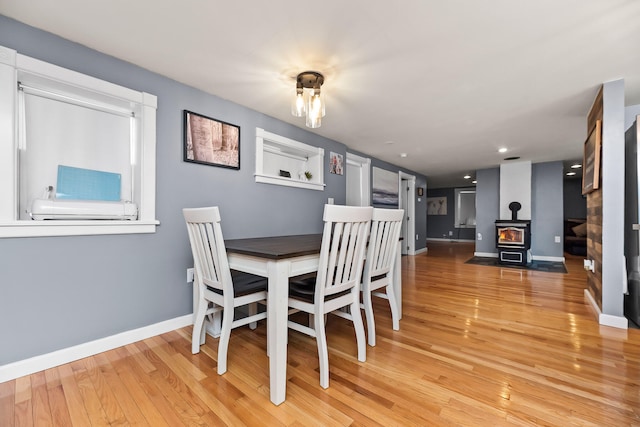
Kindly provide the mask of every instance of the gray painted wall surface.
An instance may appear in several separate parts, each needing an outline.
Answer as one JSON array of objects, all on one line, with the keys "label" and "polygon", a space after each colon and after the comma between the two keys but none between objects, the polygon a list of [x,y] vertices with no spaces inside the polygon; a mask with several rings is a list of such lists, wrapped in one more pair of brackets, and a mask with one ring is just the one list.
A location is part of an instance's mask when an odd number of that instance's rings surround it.
[{"label": "gray painted wall surface", "polygon": [[574,179],[564,179],[563,182],[564,192],[563,196],[564,216],[565,219],[572,218],[586,218],[587,212],[586,199],[582,194],[582,178],[576,178]]},{"label": "gray painted wall surface", "polygon": [[[563,257],[563,165],[561,161],[556,162],[537,163],[532,165],[532,200],[532,222],[531,227],[532,237],[531,254],[534,256]],[[555,236],[560,236],[560,242],[555,242]]]},{"label": "gray painted wall surface", "polygon": [[[562,194],[563,190],[562,177],[562,162],[532,164],[532,255],[547,257],[561,257],[563,252],[562,243],[554,243],[554,236],[563,236],[563,211]],[[495,244],[495,221],[499,216],[500,172],[499,168],[477,170],[476,199],[476,253],[498,253]],[[482,240],[477,240],[477,234],[482,234]]]},{"label": "gray painted wall surface", "polygon": [[[428,215],[428,219],[427,238],[442,239],[442,238],[459,240],[475,240],[475,228],[455,228],[455,188],[439,188],[427,190],[427,197],[447,197],[447,215]],[[450,231],[454,233],[451,237],[449,234]]]},{"label": "gray painted wall surface", "polygon": [[624,195],[625,174],[624,170],[625,154],[624,122],[625,118],[624,95],[624,79],[603,83],[603,117],[602,142],[602,222],[602,314],[623,317],[624,225]]},{"label": "gray painted wall surface", "polygon": [[[495,222],[499,217],[500,168],[477,170],[476,175],[477,182],[476,187],[476,252],[483,253],[497,253],[495,245]],[[478,234],[482,234],[482,240],[478,240]]]},{"label": "gray painted wall surface", "polygon": [[[331,150],[346,156],[346,146],[150,72],[125,62],[0,16],[0,44],[26,55],[137,90],[158,96],[157,125],[157,170],[156,215],[160,222],[156,234],[0,239],[0,365],[47,353],[188,314],[192,312],[191,286],[185,282],[185,270],[193,263],[181,211],[183,207],[219,205],[223,219],[223,230],[226,238],[320,232],[323,205],[331,196],[337,205],[346,203],[345,177],[328,173],[328,155]],[[325,176],[326,188],[324,192],[254,183],[256,126],[325,149]],[[185,109],[241,126],[241,167],[240,171],[182,162],[182,113]],[[426,215],[416,215],[416,232],[423,234],[415,249],[425,248]],[[425,185],[426,177],[407,171],[417,177],[417,185]],[[426,204],[416,203],[417,209],[426,212]],[[397,171],[398,167],[385,164],[388,169]]]}]

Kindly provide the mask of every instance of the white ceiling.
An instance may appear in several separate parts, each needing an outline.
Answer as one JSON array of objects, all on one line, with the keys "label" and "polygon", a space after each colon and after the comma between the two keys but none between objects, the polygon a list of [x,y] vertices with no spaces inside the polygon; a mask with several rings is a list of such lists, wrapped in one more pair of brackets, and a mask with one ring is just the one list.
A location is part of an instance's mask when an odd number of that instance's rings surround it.
[{"label": "white ceiling", "polygon": [[[507,155],[534,162],[579,159],[586,134],[586,116],[601,82],[625,78],[626,105],[640,104],[640,0],[406,0],[394,2],[377,0],[325,0],[319,3],[281,0],[260,1],[170,0],[0,0],[0,13],[303,128],[304,120],[290,116],[290,99],[298,71],[313,70],[324,73],[327,113],[321,128],[312,131],[345,144],[350,148],[428,176],[429,187],[462,185],[461,175],[479,169],[498,166]],[[497,153],[498,147],[508,147],[506,155]]]}]

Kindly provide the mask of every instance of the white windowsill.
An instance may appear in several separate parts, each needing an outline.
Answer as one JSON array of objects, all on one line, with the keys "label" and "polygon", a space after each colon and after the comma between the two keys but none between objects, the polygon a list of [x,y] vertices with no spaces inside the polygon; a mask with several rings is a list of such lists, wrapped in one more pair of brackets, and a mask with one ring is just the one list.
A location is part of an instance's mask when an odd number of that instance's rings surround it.
[{"label": "white windowsill", "polygon": [[46,220],[44,221],[17,221],[6,223],[0,223],[0,238],[27,237],[70,236],[87,235],[131,234],[154,233],[157,225],[160,224],[158,220],[146,221],[110,220]]}]

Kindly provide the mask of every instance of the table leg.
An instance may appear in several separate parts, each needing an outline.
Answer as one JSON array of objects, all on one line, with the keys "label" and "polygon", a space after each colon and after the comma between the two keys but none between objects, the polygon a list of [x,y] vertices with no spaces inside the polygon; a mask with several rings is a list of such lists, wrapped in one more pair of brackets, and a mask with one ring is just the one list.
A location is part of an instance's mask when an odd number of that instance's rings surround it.
[{"label": "table leg", "polygon": [[401,266],[401,249],[402,241],[399,241],[397,251],[394,269],[394,275],[393,279],[394,285],[393,285],[396,298],[398,311],[398,315],[399,319],[402,319],[402,289]]},{"label": "table leg", "polygon": [[268,344],[270,375],[270,400],[277,405],[281,404],[286,399],[287,365],[287,345],[288,329],[287,325],[288,315],[288,284],[290,269],[290,262],[286,260],[279,261],[269,261],[268,266]]}]

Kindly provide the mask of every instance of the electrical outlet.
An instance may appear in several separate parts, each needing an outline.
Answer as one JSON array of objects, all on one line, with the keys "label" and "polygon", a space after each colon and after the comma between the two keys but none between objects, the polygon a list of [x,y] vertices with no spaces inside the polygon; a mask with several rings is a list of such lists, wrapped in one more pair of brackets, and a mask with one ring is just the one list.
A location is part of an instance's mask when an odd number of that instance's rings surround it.
[{"label": "electrical outlet", "polygon": [[480,241],[482,240],[482,235],[481,233],[477,233],[477,240]]},{"label": "electrical outlet", "polygon": [[449,231],[449,236],[453,236],[453,231]]},{"label": "electrical outlet", "polygon": [[187,283],[192,283],[194,280],[194,268],[188,268],[187,271]]},{"label": "electrical outlet", "polygon": [[417,233],[416,235],[416,241],[420,240],[419,239],[419,235]]},{"label": "electrical outlet", "polygon": [[561,236],[555,236],[555,243],[561,243]]}]

